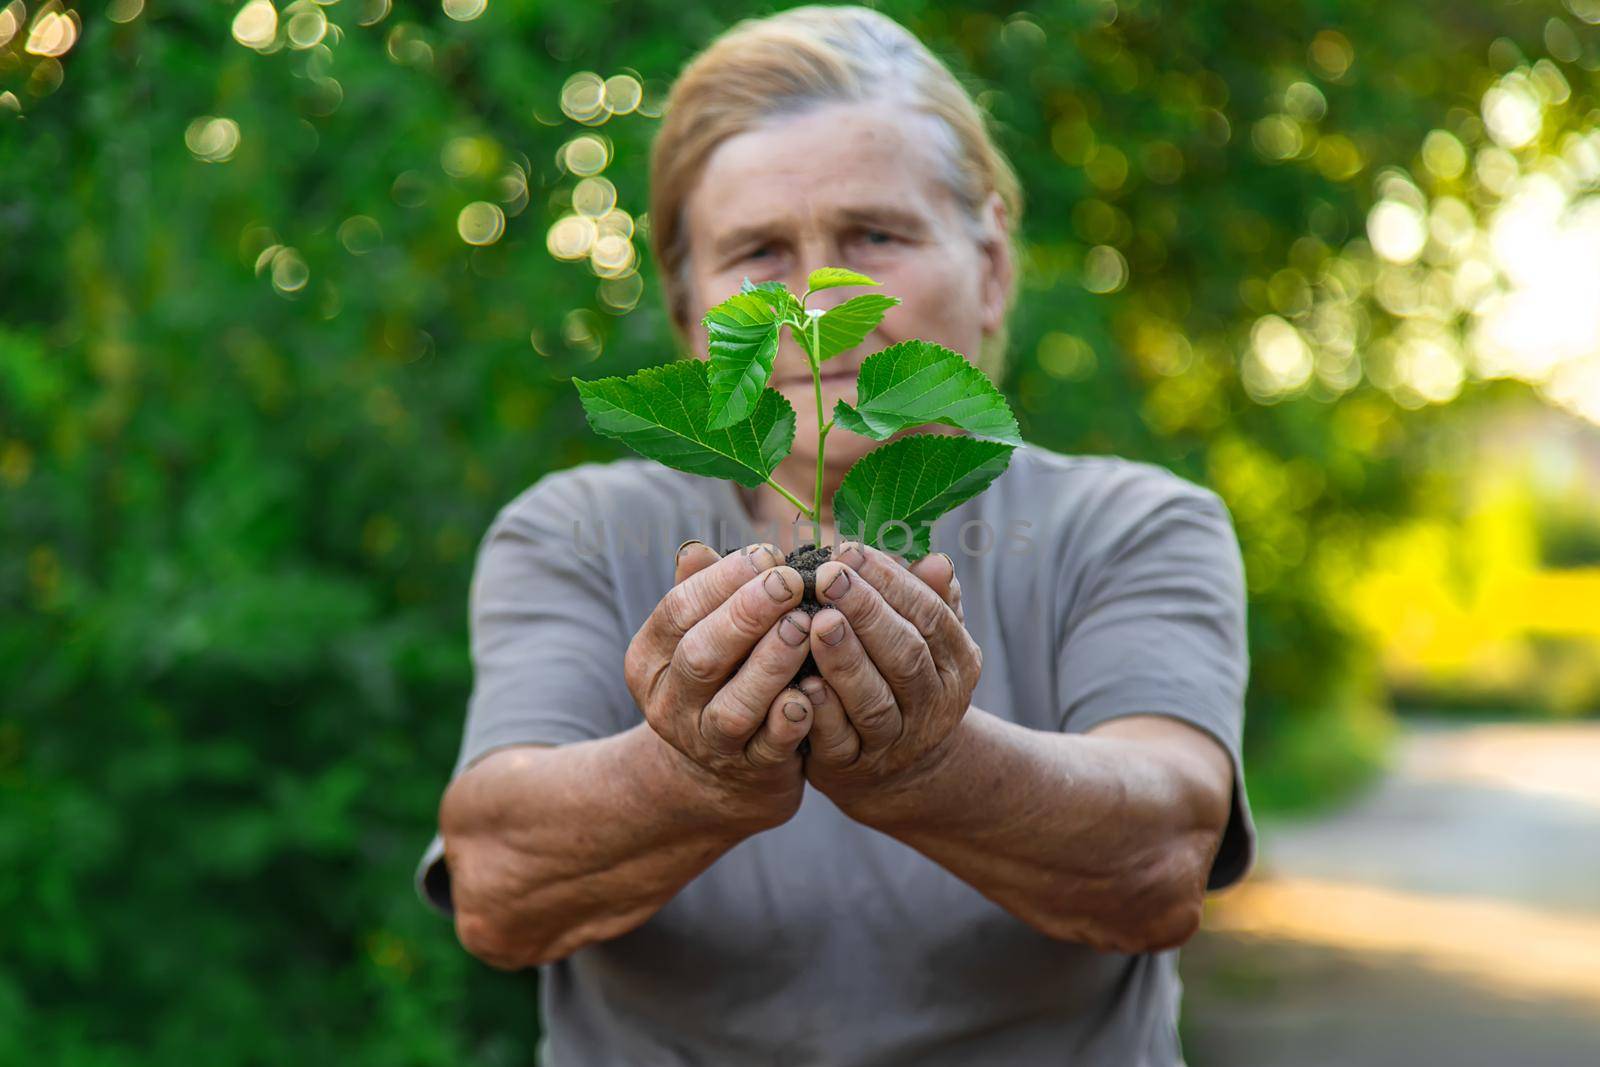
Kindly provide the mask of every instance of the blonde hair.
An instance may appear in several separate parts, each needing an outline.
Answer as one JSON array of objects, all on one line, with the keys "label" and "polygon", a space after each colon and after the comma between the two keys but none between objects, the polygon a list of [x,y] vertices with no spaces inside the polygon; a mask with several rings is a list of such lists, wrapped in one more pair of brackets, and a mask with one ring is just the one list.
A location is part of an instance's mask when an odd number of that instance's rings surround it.
[{"label": "blonde hair", "polygon": [[[720,143],[773,117],[790,115],[827,103],[902,102],[933,119],[944,164],[942,178],[958,202],[975,238],[981,230],[983,205],[996,192],[1005,206],[1014,263],[1019,261],[1016,234],[1022,208],[1021,188],[1012,166],[993,141],[983,114],[956,78],[911,32],[885,15],[864,7],[810,5],[736,23],[691,60],[673,85],[664,108],[664,120],[651,150],[649,236],[673,326],[685,343],[689,336],[689,250],[684,203],[710,154]],[[1007,334],[1003,323],[974,361],[992,377],[998,377],[1004,361]],[[1007,294],[1007,317],[1016,295],[1015,283]]]}]

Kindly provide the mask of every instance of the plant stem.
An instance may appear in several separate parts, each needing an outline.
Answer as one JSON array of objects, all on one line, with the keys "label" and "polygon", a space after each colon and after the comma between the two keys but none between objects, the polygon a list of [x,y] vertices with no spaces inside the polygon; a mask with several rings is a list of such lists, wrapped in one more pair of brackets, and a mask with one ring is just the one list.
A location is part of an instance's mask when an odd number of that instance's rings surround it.
[{"label": "plant stem", "polygon": [[825,424],[820,381],[820,360],[816,355],[820,350],[820,317],[812,319],[812,356],[810,361],[813,378],[816,413],[818,428],[817,455],[813,503],[811,518],[814,523],[820,524],[824,473],[825,442],[832,425],[831,418]]},{"label": "plant stem", "polygon": [[799,511],[815,521],[817,517],[810,509],[793,494],[769,475],[765,482],[774,489],[782,496],[796,507]]}]

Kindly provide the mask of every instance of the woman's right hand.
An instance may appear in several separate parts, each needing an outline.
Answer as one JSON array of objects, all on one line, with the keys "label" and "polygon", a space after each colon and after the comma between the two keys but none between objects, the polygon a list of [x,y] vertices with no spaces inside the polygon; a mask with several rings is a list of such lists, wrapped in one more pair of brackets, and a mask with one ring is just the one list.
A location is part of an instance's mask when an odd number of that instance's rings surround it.
[{"label": "woman's right hand", "polygon": [[625,682],[649,724],[677,756],[685,772],[697,778],[732,821],[762,830],[785,822],[799,806],[806,780],[798,747],[812,726],[811,703],[800,690],[787,685],[808,655],[810,618],[797,607],[803,595],[802,579],[771,544],[754,544],[723,558],[702,542],[690,541],[678,551],[674,585],[635,634],[625,656]]}]

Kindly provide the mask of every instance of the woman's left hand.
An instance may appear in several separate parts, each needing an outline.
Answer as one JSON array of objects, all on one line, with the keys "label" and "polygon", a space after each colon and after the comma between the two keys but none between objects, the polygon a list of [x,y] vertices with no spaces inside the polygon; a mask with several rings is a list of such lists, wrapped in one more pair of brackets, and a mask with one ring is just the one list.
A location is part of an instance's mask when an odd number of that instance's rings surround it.
[{"label": "woman's left hand", "polygon": [[895,800],[914,790],[916,781],[939,765],[951,752],[980,674],[982,654],[962,623],[959,586],[949,556],[932,553],[910,568],[889,554],[857,542],[845,542],[816,572],[817,599],[826,606],[813,617],[809,645],[824,680],[810,679],[800,685],[815,707],[805,774],[810,782],[850,815],[864,820],[871,812],[892,810]]}]

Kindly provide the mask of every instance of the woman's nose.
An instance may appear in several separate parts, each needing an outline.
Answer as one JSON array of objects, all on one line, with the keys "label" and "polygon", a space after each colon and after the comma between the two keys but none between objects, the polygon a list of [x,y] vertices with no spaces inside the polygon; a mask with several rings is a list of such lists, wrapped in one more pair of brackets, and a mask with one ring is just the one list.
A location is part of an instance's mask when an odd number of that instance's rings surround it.
[{"label": "woman's nose", "polygon": [[[785,282],[797,298],[806,293],[807,280],[812,272],[823,267],[844,266],[832,241],[820,235],[814,235],[808,240],[800,242],[799,253],[795,258],[796,276]],[[813,296],[807,301],[808,307],[827,309],[837,303],[838,292],[831,290],[826,290]]]}]

